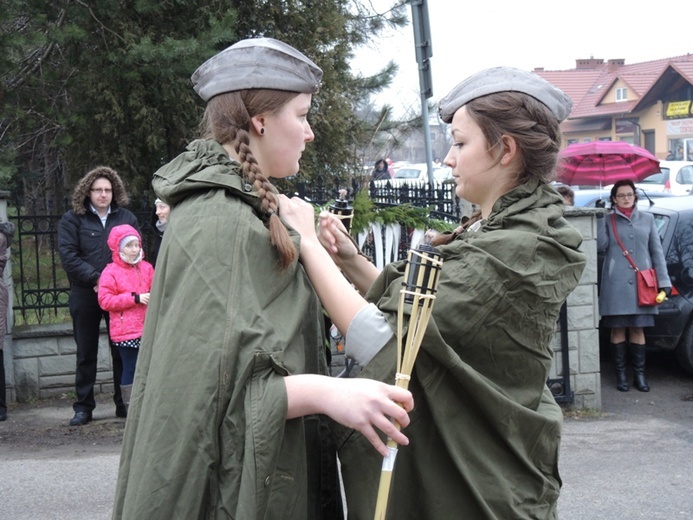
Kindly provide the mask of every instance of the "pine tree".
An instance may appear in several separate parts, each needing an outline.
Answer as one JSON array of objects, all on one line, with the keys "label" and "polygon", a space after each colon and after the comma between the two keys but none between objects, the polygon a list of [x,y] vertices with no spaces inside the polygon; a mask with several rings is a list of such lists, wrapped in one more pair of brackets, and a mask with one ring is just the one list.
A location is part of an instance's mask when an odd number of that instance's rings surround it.
[{"label": "pine tree", "polygon": [[6,0],[0,14],[0,43],[4,51],[0,61],[0,182],[29,196],[44,197],[44,211],[51,211],[70,192],[74,182],[95,165],[106,164],[120,171],[132,194],[147,196],[153,172],[182,151],[187,143],[196,137],[204,105],[191,88],[190,75],[206,59],[239,39],[255,36],[271,36],[288,42],[315,60],[324,69],[323,86],[315,97],[310,117],[316,138],[302,161],[304,175],[348,175],[358,169],[358,155],[363,143],[370,140],[369,122],[358,118],[357,112],[369,95],[386,85],[395,70],[390,63],[374,78],[355,78],[348,65],[355,47],[371,39],[388,24],[401,25],[407,22],[402,5],[386,13],[373,13],[369,2],[358,0],[234,0],[230,1],[157,0]]}]

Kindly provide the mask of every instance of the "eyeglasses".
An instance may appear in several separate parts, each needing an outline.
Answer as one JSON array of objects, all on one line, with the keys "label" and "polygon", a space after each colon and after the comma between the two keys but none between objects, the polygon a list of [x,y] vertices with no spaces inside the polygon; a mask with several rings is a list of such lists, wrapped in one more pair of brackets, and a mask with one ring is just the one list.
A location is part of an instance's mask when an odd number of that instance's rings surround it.
[{"label": "eyeglasses", "polygon": [[98,189],[91,189],[90,191],[93,193],[101,194],[105,193],[106,194],[110,194],[112,193],[112,189],[96,188]]},{"label": "eyeglasses", "polygon": [[634,198],[635,194],[633,193],[622,193],[616,195],[616,198],[621,199],[627,199]]}]

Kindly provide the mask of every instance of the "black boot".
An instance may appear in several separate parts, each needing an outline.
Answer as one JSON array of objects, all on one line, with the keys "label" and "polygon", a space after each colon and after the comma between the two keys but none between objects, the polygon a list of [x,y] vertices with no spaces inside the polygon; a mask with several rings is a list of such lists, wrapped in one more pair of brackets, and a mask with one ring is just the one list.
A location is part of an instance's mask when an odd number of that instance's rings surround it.
[{"label": "black boot", "polygon": [[122,385],[120,386],[123,402],[125,408],[126,416],[128,411],[129,411],[129,407],[132,389],[132,384],[126,385]]},{"label": "black boot", "polygon": [[631,343],[630,348],[631,356],[635,374],[633,384],[638,391],[645,392],[649,392],[650,388],[646,381],[645,376],[646,344],[635,344]]},{"label": "black boot", "polygon": [[629,391],[629,386],[627,382],[626,373],[627,341],[612,344],[613,354],[613,359],[616,371],[617,389],[620,391],[625,392]]}]

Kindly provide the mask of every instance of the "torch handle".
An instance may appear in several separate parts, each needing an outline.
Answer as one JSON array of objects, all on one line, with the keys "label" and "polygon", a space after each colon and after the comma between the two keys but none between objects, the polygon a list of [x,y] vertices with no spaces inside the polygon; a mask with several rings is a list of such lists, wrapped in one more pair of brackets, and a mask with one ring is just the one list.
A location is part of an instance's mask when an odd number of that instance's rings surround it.
[{"label": "torch handle", "polygon": [[[429,246],[416,251],[410,249],[404,279],[403,288],[400,292],[397,326],[397,369],[395,385],[408,390],[414,363],[420,347],[431,315],[442,262],[442,257]],[[383,461],[375,511],[374,520],[385,520],[389,498],[389,495],[397,450],[397,444],[388,437],[387,444],[389,454]],[[405,317],[404,310],[406,304],[411,304],[406,336],[404,330]],[[400,425],[394,420],[395,426],[400,429]],[[405,335],[407,345],[403,344]]]}]

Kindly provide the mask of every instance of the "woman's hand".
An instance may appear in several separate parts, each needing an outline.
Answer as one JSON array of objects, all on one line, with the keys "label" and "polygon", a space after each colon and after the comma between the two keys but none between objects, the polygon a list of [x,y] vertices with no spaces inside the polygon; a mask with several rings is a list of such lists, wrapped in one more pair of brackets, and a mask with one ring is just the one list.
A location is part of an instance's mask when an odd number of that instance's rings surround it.
[{"label": "woman's hand", "polygon": [[361,432],[364,436],[382,456],[387,456],[388,452],[386,445],[375,430],[379,430],[399,444],[404,446],[409,443],[408,439],[397,427],[391,419],[395,420],[401,427],[406,427],[410,421],[408,414],[413,408],[413,397],[409,391],[395,386],[368,379],[346,379],[336,378],[338,382],[349,383],[340,388],[325,413],[337,422]]},{"label": "woman's hand", "polygon": [[326,249],[337,265],[347,262],[351,260],[358,255],[358,249],[350,237],[340,219],[336,216],[327,211],[322,211],[318,219],[317,236],[322,246]]},{"label": "woman's hand", "polygon": [[289,198],[281,194],[279,195],[280,205],[280,216],[283,221],[297,231],[301,236],[303,241],[316,239],[315,222],[315,211],[313,205],[297,197]]},{"label": "woman's hand", "polygon": [[314,413],[323,413],[343,425],[361,432],[382,456],[389,454],[387,447],[376,430],[379,430],[401,445],[408,445],[408,438],[394,425],[392,418],[402,427],[406,427],[410,422],[408,414],[414,407],[413,398],[408,390],[369,379],[334,378],[326,376],[310,375],[285,376],[288,400],[288,408],[287,419]]}]

